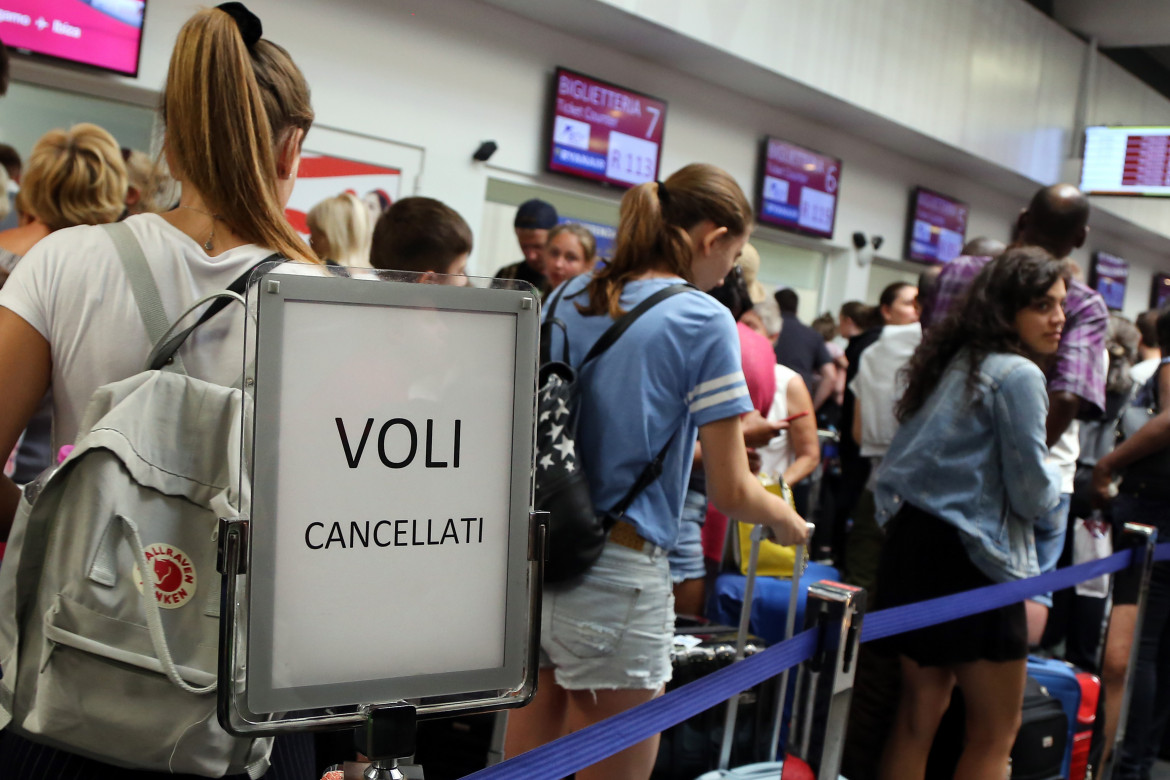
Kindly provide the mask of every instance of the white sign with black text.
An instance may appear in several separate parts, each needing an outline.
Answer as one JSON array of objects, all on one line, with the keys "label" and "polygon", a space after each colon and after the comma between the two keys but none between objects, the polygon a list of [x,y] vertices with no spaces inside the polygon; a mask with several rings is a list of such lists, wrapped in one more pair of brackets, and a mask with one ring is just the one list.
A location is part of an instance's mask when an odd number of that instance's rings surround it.
[{"label": "white sign with black text", "polygon": [[[504,665],[513,476],[518,322],[515,314],[406,306],[379,306],[287,299],[283,304],[278,393],[266,394],[263,371],[257,376],[257,417],[266,398],[269,423],[257,424],[257,437],[278,429],[278,438],[256,447],[257,458],[272,457],[263,514],[275,520],[254,519],[253,543],[272,542],[272,591],[258,583],[272,609],[250,641],[251,676],[262,675],[256,690],[281,690],[499,668]],[[250,702],[255,712],[288,705],[262,694]],[[428,285],[409,285],[425,293]]]}]

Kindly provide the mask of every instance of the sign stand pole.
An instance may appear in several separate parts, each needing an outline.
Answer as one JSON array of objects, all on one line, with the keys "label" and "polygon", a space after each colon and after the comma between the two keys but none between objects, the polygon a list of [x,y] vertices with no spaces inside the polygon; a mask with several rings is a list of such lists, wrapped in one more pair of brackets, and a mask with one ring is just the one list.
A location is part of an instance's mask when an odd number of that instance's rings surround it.
[{"label": "sign stand pole", "polygon": [[365,707],[366,722],[355,731],[355,747],[372,761],[363,774],[364,780],[403,780],[404,776],[398,766],[398,759],[412,755],[416,751],[417,713],[415,707],[403,702],[395,704]]}]

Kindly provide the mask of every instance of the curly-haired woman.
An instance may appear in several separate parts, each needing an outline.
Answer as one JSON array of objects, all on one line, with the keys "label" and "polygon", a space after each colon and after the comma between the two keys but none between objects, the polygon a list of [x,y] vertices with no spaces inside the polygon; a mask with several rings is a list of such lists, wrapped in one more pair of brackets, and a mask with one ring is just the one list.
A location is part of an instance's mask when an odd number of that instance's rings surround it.
[{"label": "curly-haired woman", "polygon": [[[901,424],[878,474],[875,495],[879,520],[888,532],[878,574],[878,608],[901,605],[1039,574],[1039,560],[1056,560],[1047,550],[1037,551],[1038,532],[1059,499],[1059,476],[1045,462],[1046,383],[1041,366],[1057,350],[1064,321],[1066,282],[1062,264],[1040,248],[1018,248],[988,264],[973,283],[964,300],[944,322],[929,331],[907,367],[908,386],[895,410]],[[882,643],[900,656],[903,684],[898,713],[882,762],[883,780],[923,778],[932,739],[957,683],[965,695],[967,739],[954,777],[964,779],[1004,777],[1019,722],[1026,674],[1027,632],[1023,602],[892,637]]]}]

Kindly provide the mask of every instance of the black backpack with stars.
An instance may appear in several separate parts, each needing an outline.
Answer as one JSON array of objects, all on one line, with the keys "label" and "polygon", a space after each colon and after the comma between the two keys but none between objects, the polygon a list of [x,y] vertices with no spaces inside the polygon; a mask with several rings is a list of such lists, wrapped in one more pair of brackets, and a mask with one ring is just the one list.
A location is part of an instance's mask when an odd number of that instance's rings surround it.
[{"label": "black backpack with stars", "polygon": [[[555,317],[564,286],[551,298],[542,328],[539,379],[535,490],[535,509],[551,513],[544,579],[546,583],[563,582],[582,575],[600,555],[609,532],[639,494],[659,477],[666,454],[674,440],[674,435],[645,468],[620,502],[608,511],[597,513],[591,500],[589,483],[575,449],[579,410],[578,380],[587,365],[604,353],[641,315],[666,298],[695,288],[688,284],[677,284],[665,288],[650,296],[613,323],[575,369],[570,362],[567,331],[564,322]],[[553,334],[557,327],[561,330],[562,350],[560,360],[551,358]]]}]

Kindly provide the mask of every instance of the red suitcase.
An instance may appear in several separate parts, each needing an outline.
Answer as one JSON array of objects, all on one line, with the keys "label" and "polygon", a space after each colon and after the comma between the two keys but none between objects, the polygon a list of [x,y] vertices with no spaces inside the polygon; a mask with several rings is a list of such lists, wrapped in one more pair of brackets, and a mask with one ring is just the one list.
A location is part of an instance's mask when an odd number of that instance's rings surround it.
[{"label": "red suitcase", "polygon": [[1069,780],[1086,780],[1090,767],[1094,770],[1092,777],[1099,771],[1104,748],[1103,699],[1101,692],[1101,681],[1096,675],[1086,672],[1080,671],[1075,674],[1081,690],[1081,694],[1071,752],[1071,759],[1069,771]]}]

